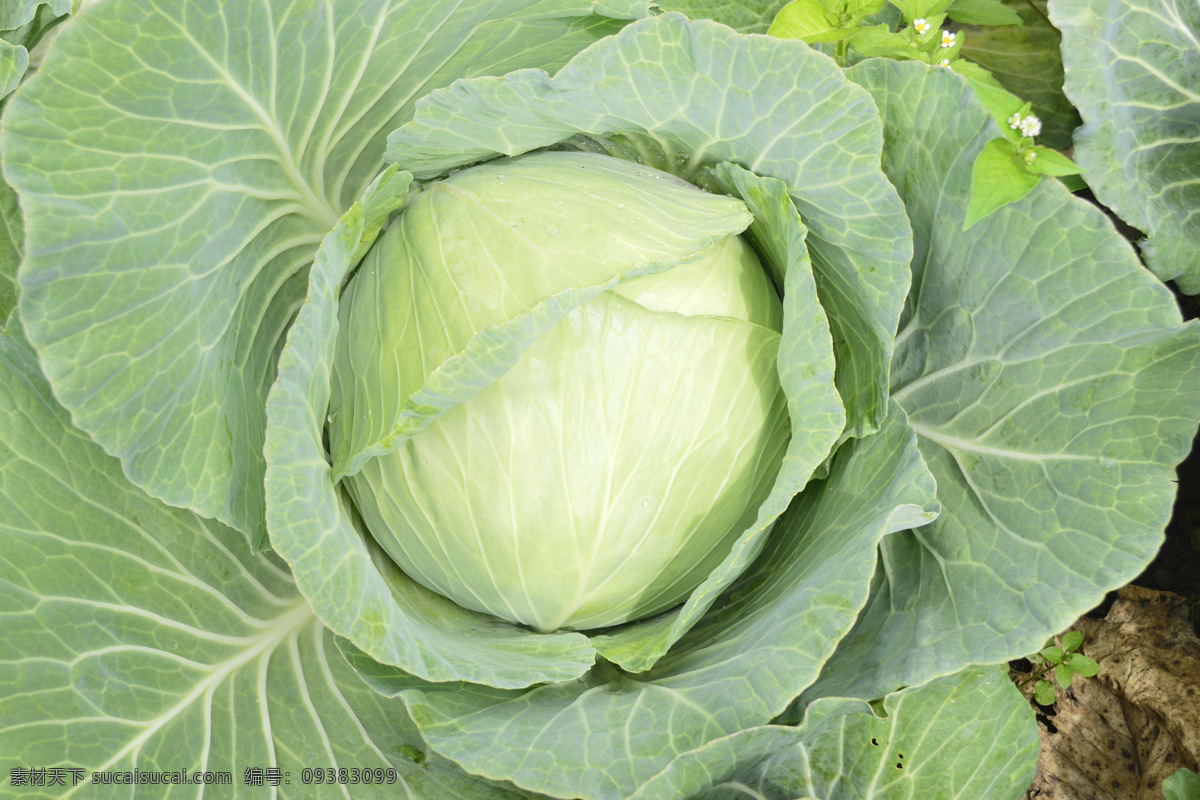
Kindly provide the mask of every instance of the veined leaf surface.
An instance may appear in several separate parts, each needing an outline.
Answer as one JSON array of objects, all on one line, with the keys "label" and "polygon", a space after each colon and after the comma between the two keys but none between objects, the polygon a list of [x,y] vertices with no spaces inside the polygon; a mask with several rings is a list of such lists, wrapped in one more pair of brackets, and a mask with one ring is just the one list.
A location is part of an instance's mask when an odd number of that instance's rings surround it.
[{"label": "veined leaf surface", "polygon": [[932,525],[884,539],[870,603],[807,697],[845,694],[868,698],[979,663],[1006,661],[1029,653],[1144,569],[1159,547],[1175,493],[1174,468],[1188,451],[1200,408],[1200,327],[1183,323],[1170,292],[1138,265],[1135,254],[1103,214],[1053,181],[1044,181],[1025,198],[996,212],[965,233],[961,230],[974,156],[997,132],[992,120],[955,76],[913,65],[873,62],[854,67],[850,74],[876,96],[892,143],[883,168],[902,189],[915,237],[914,280],[892,364],[892,396],[908,411],[924,458],[935,476],[943,512]]},{"label": "veined leaf surface", "polygon": [[1025,792],[1036,768],[1038,739],[1031,709],[1000,667],[973,668],[930,683],[896,692],[883,699],[884,719],[866,701],[827,697],[810,705],[804,720],[798,727],[766,726],[742,731],[681,756],[635,794],[633,800],[650,800],[673,792],[698,800],[744,800],[748,798],[821,798],[825,800],[881,800],[896,797],[1017,799]]},{"label": "veined leaf surface", "polygon": [[[394,780],[372,785],[325,785],[326,798],[508,798],[514,795],[444,764],[426,762],[420,738],[400,703],[368,690],[333,645],[333,638],[298,591],[285,566],[272,556],[252,556],[240,533],[149,498],[123,476],[120,464],[70,425],[67,413],[56,404],[27,344],[13,330],[0,336],[0,540],[0,613],[7,644],[0,658],[0,766],[7,787],[14,768],[82,769],[80,783],[64,772],[65,786],[13,788],[13,793],[32,798],[129,798],[130,786],[92,784],[92,771],[229,772],[228,784],[153,786],[156,798],[207,796],[253,798],[298,796],[304,768],[393,769]],[[290,785],[249,785],[246,768],[279,768]]]},{"label": "veined leaf surface", "polygon": [[[121,459],[130,478],[154,496],[247,531],[255,548],[265,545],[262,450],[266,399],[281,338],[303,297],[306,270],[321,239],[380,170],[384,136],[409,117],[419,96],[454,79],[529,66],[556,66],[596,38],[620,28],[619,21],[590,15],[593,2],[543,3],[513,0],[434,4],[404,0],[330,4],[307,0],[267,3],[244,0],[165,4],[147,0],[104,0],[67,23],[38,73],[6,108],[3,148],[6,176],[21,195],[27,221],[27,259],[20,273],[22,318],[57,398],[72,412],[74,422]],[[613,12],[636,17],[645,3],[609,3]]]},{"label": "veined leaf surface", "polygon": [[1076,131],[1074,156],[1096,197],[1129,224],[1148,235],[1139,245],[1149,268],[1164,281],[1174,279],[1185,293],[1200,293],[1200,36],[1200,5],[1190,0],[1161,0],[1144,4],[1095,0],[1051,0],[1050,17],[1063,34],[1062,54],[1067,73],[1063,89],[1079,110],[1085,124]]}]

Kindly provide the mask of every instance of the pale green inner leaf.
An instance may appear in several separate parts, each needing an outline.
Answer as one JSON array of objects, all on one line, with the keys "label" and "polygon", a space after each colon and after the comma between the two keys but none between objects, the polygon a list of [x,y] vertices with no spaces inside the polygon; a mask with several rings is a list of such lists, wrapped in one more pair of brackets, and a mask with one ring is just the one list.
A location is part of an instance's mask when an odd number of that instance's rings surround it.
[{"label": "pale green inner leaf", "polygon": [[499,379],[532,343],[571,310],[634,274],[661,270],[701,255],[716,241],[743,230],[752,218],[737,199],[706,193],[671,176],[608,157],[574,152],[551,152],[485,164],[433,184],[416,196],[368,257],[347,293],[340,311],[341,329],[330,413],[330,433],[337,477],[355,473],[371,458],[393,452],[434,419]]},{"label": "pale green inner leaf", "polygon": [[882,141],[873,104],[828,59],[793,42],[738,36],[706,20],[690,23],[677,14],[634,23],[621,34],[583,53],[552,78],[538,70],[513,73],[499,81],[462,82],[423,101],[414,121],[390,135],[386,158],[424,178],[501,153],[514,154],[547,146],[576,135],[634,134],[649,137],[674,162],[676,174],[693,179],[703,166],[729,161],[784,182],[809,231],[808,246],[823,303],[829,310],[838,362],[837,385],[847,409],[847,436],[870,434],[886,412],[886,373],[896,324],[908,283],[907,264],[911,254],[908,226],[894,189],[876,170]]},{"label": "pale green inner leaf", "polygon": [[288,343],[280,357],[280,375],[268,399],[267,474],[268,524],[274,549],[289,563],[300,588],[329,628],[349,638],[377,659],[434,681],[470,680],[503,686],[523,686],[547,680],[569,680],[586,670],[594,660],[594,651],[580,634],[540,635],[461,608],[444,598],[410,585],[403,575],[386,573],[377,561],[377,552],[359,533],[333,482],[322,441],[336,340],[337,295],[345,277],[378,230],[378,224],[403,200],[410,175],[390,169],[377,181],[326,238],[311,269],[308,298],[288,333]]}]

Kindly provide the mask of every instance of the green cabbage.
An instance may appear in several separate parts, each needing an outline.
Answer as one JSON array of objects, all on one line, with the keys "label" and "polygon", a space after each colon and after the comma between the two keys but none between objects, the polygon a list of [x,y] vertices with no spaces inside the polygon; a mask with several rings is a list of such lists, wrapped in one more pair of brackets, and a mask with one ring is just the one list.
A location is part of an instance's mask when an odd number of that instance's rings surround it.
[{"label": "green cabbage", "polygon": [[973,160],[999,129],[958,74],[922,64],[869,59],[847,69],[808,47],[652,9],[644,0],[278,1],[27,3],[0,10],[9,67],[0,146],[6,184],[0,202],[0,590],[0,771],[13,787],[78,779],[80,797],[198,795],[198,785],[141,782],[155,770],[208,782],[203,795],[455,798],[1020,797],[1036,765],[1037,726],[1004,669],[1141,571],[1157,551],[1175,492],[1174,472],[1200,421],[1200,334],[1103,213],[1049,179],[964,232]]}]

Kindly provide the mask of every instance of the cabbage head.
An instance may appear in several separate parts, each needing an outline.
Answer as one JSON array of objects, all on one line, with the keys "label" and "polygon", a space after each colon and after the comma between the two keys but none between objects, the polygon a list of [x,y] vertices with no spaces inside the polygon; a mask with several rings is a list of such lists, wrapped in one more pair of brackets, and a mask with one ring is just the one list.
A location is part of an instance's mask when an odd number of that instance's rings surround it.
[{"label": "cabbage head", "polygon": [[1032,777],[1038,744],[1033,715],[1004,670],[1142,570],[1158,549],[1176,489],[1172,479],[1200,421],[1200,336],[1105,215],[1051,180],[964,231],[973,160],[999,129],[958,74],[913,62],[868,59],[845,69],[815,49],[624,0],[420,0],[29,3],[6,10],[0,56],[16,90],[3,101],[0,150],[7,187],[0,194],[0,448],[0,605],[10,647],[0,658],[0,767],[11,783],[52,767],[96,797],[175,796],[148,781],[160,771],[207,783],[205,795],[455,798],[1020,797]]},{"label": "cabbage head", "polygon": [[590,153],[548,152],[489,162],[432,184],[411,200],[372,249],[342,298],[329,424],[333,452],[354,451],[362,418],[396,414],[397,400],[377,409],[383,391],[405,398],[482,331],[505,323],[562,292],[613,283],[543,332],[497,380],[440,416],[392,453],[367,460],[346,486],[373,537],[409,576],[463,606],[543,631],[607,627],[675,607],[722,561],[736,537],[750,524],[778,472],[789,430],[783,393],[775,369],[782,319],[780,299],[754,252],[738,235],[753,219],[741,201],[701,191],[665,172]]}]

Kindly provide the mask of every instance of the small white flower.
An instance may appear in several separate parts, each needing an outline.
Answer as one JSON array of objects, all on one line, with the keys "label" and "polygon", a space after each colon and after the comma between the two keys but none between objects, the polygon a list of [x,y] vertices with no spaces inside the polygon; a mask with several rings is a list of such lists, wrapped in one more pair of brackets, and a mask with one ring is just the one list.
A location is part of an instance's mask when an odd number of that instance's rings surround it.
[{"label": "small white flower", "polygon": [[929,23],[923,18],[919,18],[913,21],[913,27],[918,34],[925,34],[930,28]]},{"label": "small white flower", "polygon": [[942,36],[941,47],[948,48],[954,45],[956,38],[956,33],[948,31],[943,31]]},{"label": "small white flower", "polygon": [[939,66],[943,67],[948,68],[950,67],[950,63],[949,59],[942,59],[939,65]]},{"label": "small white flower", "polygon": [[1019,113],[1015,113],[1009,117],[1008,122],[1010,129],[1016,129],[1021,126],[1022,119]]},{"label": "small white flower", "polygon": [[1031,150],[1024,155],[1024,160],[1027,165],[1031,165],[1037,157],[1037,152],[1032,150]]},{"label": "small white flower", "polygon": [[1037,136],[1043,127],[1040,121],[1036,116],[1031,115],[1020,120],[1019,127],[1023,136],[1032,137]]}]

